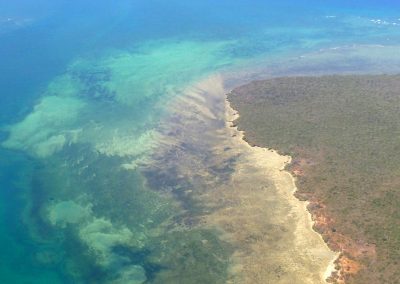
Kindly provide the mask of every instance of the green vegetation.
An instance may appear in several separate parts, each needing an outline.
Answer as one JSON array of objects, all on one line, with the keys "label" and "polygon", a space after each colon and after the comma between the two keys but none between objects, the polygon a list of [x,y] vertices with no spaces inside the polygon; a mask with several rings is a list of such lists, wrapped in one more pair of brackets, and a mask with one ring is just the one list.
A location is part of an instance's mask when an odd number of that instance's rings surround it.
[{"label": "green vegetation", "polygon": [[349,283],[395,283],[400,277],[400,122],[400,75],[366,75],[364,76],[336,76],[280,78],[254,82],[236,89],[228,96],[234,108],[239,111],[240,117],[237,122],[240,129],[245,130],[245,138],[252,144],[276,149],[282,153],[291,155],[294,159],[292,169],[299,164],[304,173],[298,176],[299,195],[316,200],[327,206],[326,213],[334,220],[332,229],[335,233],[350,237],[356,244],[368,244],[372,247],[376,246],[376,253],[363,254],[349,253],[349,257],[356,258],[364,268],[356,276],[349,278]]}]

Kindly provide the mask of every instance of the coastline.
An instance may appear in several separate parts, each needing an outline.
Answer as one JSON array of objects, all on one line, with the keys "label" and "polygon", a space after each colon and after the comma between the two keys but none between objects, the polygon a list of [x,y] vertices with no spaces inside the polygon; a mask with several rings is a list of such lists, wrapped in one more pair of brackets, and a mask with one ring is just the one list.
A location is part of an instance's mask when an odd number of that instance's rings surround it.
[{"label": "coastline", "polygon": [[399,75],[394,74],[370,75],[347,75],[334,74],[323,76],[290,76],[254,81],[233,89],[227,96],[232,107],[240,111],[240,118],[233,124],[246,132],[244,138],[251,145],[277,149],[279,153],[290,154],[293,158],[292,163],[285,168],[293,175],[298,188],[294,195],[300,200],[309,202],[307,208],[311,214],[313,222],[313,229],[320,234],[330,249],[340,254],[334,262],[335,269],[327,281],[338,283],[375,283],[390,282],[390,279],[398,279],[397,245],[398,227],[393,225],[399,221],[395,214],[399,198],[398,194],[398,152],[392,147],[399,143],[393,135],[399,128]]},{"label": "coastline", "polygon": [[314,229],[316,222],[312,213],[308,208],[310,201],[303,201],[296,197],[295,193],[297,192],[296,180],[296,176],[285,168],[292,163],[292,157],[285,155],[280,155],[278,151],[274,149],[265,148],[253,145],[250,144],[245,138],[245,131],[239,130],[235,122],[240,117],[239,112],[234,109],[231,105],[227,95],[226,94],[225,107],[226,125],[230,130],[232,134],[232,137],[237,137],[246,147],[251,148],[254,153],[269,153],[269,157],[275,156],[275,159],[280,161],[274,165],[279,170],[281,177],[285,176],[289,180],[291,184],[285,188],[281,188],[281,190],[285,190],[296,200],[292,200],[292,204],[302,207],[303,213],[303,223],[304,227],[297,226],[296,231],[296,236],[300,241],[301,236],[310,236],[310,232],[322,242],[327,250],[329,250],[332,256],[326,266],[319,271],[318,273],[322,281],[321,283],[328,283],[328,279],[338,272],[336,265],[340,257],[340,252],[336,252],[331,249],[328,244],[323,238],[323,235]]},{"label": "coastline", "polygon": [[231,250],[227,263],[227,277],[223,283],[244,283],[305,284],[326,283],[325,276],[331,268],[336,255],[327,246],[320,236],[313,230],[310,215],[306,210],[306,202],[300,201],[293,195],[296,189],[293,178],[284,168],[290,161],[290,157],[280,155],[275,151],[249,145],[243,138],[243,133],[231,125],[237,113],[229,107],[226,97],[229,89],[222,75],[215,74],[198,81],[186,89],[183,95],[170,102],[169,109],[170,116],[161,125],[160,133],[165,136],[162,140],[164,149],[158,153],[151,166],[159,173],[162,168],[167,176],[176,176],[187,184],[184,188],[177,187],[172,193],[182,200],[183,204],[194,204],[187,207],[187,213],[183,220],[183,228],[193,228],[217,231],[221,242],[228,244]]}]

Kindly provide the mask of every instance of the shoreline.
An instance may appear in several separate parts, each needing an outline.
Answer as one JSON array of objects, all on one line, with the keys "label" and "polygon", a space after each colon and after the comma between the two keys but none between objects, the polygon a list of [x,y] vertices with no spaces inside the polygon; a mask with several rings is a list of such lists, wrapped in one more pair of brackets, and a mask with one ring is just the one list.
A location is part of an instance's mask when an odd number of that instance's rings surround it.
[{"label": "shoreline", "polygon": [[250,145],[278,149],[280,153],[292,155],[294,161],[286,168],[295,178],[298,188],[294,195],[300,200],[309,202],[307,208],[312,217],[314,231],[320,234],[330,249],[338,253],[338,257],[331,266],[335,268],[328,279],[330,283],[342,283],[357,282],[379,283],[398,278],[398,252],[392,249],[396,246],[397,227],[392,225],[398,221],[393,213],[400,198],[395,192],[398,186],[397,173],[398,154],[393,147],[398,142],[392,134],[399,129],[399,113],[397,108],[400,100],[398,93],[400,89],[399,75],[365,75],[334,74],[323,76],[287,76],[250,82],[235,88],[228,95],[228,100],[234,108],[240,111],[240,118],[232,124],[245,131],[245,139]]},{"label": "shoreline", "polygon": [[[227,94],[230,88],[226,88],[224,79],[221,75],[216,74],[203,79],[188,87],[182,96],[170,102],[169,109],[171,115],[160,127],[160,131],[165,137],[163,145],[164,149],[155,158],[155,164],[168,169],[180,178],[188,181],[189,186],[185,197],[195,201],[200,211],[191,217],[194,227],[217,230],[220,234],[220,240],[230,245],[232,252],[229,258],[226,283],[247,283],[306,284],[327,283],[325,276],[330,273],[337,255],[329,249],[319,234],[312,229],[313,224],[309,213],[306,209],[307,203],[299,200],[293,195],[296,190],[293,176],[284,169],[291,160],[289,156],[282,156],[276,151],[267,148],[253,147],[243,139],[245,134],[232,125],[238,114],[228,103]],[[168,161],[164,161],[165,154],[169,157]]]},{"label": "shoreline", "polygon": [[310,230],[323,242],[326,247],[334,256],[332,257],[324,270],[319,271],[319,275],[323,283],[330,283],[327,281],[340,271],[335,267],[340,258],[340,252],[333,251],[329,246],[329,244],[323,239],[323,235],[318,232],[314,229],[316,222],[312,213],[308,208],[310,201],[303,201],[296,196],[298,189],[296,185],[296,176],[285,168],[292,163],[292,157],[287,155],[280,155],[278,151],[274,149],[251,145],[245,138],[245,131],[239,130],[235,122],[240,116],[239,112],[232,108],[228,95],[225,96],[225,119],[227,128],[234,133],[232,137],[238,136],[239,139],[248,147],[254,150],[269,152],[275,155],[286,159],[280,166],[279,171],[290,178],[292,185],[292,189],[290,193],[301,205],[304,212],[307,216],[307,228],[297,228],[296,231],[300,230],[300,234],[306,230]]}]

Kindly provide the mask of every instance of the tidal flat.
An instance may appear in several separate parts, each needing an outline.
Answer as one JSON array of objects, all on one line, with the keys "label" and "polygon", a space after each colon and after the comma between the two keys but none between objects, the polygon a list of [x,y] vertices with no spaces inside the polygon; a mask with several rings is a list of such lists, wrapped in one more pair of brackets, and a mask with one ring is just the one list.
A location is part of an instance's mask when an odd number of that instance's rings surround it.
[{"label": "tidal flat", "polygon": [[225,90],[222,76],[211,76],[187,89],[184,96],[171,104],[173,116],[165,122],[164,134],[169,138],[162,139],[168,156],[161,152],[156,164],[157,174],[164,176],[176,176],[188,182],[186,187],[179,186],[182,182],[165,186],[171,188],[172,193],[181,197],[183,201],[193,203],[181,223],[194,227],[218,230],[220,239],[229,244],[232,250],[229,259],[227,283],[325,283],[326,273],[337,254],[332,252],[317,233],[312,230],[312,222],[305,203],[294,198],[295,185],[292,176],[283,169],[291,159],[266,149],[252,147],[243,140],[242,134],[231,124],[236,115],[225,99]]}]

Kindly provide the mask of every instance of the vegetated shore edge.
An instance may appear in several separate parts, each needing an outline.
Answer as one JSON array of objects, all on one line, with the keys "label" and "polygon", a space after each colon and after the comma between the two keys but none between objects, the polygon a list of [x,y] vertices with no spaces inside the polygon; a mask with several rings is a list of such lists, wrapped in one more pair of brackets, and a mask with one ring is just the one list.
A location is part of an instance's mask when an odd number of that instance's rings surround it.
[{"label": "vegetated shore edge", "polygon": [[291,193],[294,198],[299,202],[301,202],[304,210],[304,213],[308,215],[308,224],[309,228],[303,228],[306,229],[311,229],[314,234],[318,235],[321,240],[334,255],[334,256],[324,270],[319,272],[321,279],[326,283],[334,281],[338,272],[337,265],[336,265],[340,257],[340,253],[332,249],[329,245],[329,243],[324,240],[323,235],[315,229],[315,220],[316,216],[308,208],[311,202],[307,200],[300,199],[296,194],[298,190],[296,183],[296,175],[288,168],[292,163],[292,157],[282,153],[277,149],[257,145],[250,142],[246,137],[245,130],[239,130],[238,126],[236,123],[240,115],[239,111],[234,109],[229,99],[230,92],[226,93],[225,106],[225,114],[227,127],[234,129],[235,133],[234,135],[238,135],[241,141],[248,147],[254,150],[257,149],[268,151],[279,157],[287,157],[286,161],[281,164],[280,171],[288,175],[292,181],[293,189]]},{"label": "vegetated shore edge", "polygon": [[398,205],[400,201],[399,181],[399,140],[396,134],[400,133],[400,74],[343,74],[333,73],[329,75],[303,75],[285,76],[253,81],[234,88],[228,95],[231,106],[240,112],[240,117],[235,123],[240,130],[245,130],[245,138],[250,144],[276,149],[281,153],[290,155],[293,159],[292,164],[286,167],[296,177],[297,187],[296,198],[310,201],[308,209],[313,215],[315,230],[319,232],[332,250],[340,252],[340,256],[335,264],[338,271],[330,281],[338,283],[391,283],[400,278],[399,262],[400,222],[398,215]]}]

